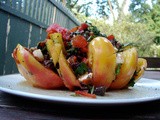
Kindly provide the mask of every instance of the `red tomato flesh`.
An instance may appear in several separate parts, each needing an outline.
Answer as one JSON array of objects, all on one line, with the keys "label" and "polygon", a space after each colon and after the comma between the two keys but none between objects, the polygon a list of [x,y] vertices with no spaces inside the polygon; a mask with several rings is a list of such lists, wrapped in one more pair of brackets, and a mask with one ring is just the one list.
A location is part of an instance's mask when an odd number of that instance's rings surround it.
[{"label": "red tomato flesh", "polygon": [[87,42],[85,37],[81,35],[76,35],[78,36],[73,37],[72,42],[73,47],[79,48],[83,48],[87,46],[88,43]]},{"label": "red tomato flesh", "polygon": [[95,94],[91,94],[85,91],[78,91],[80,90],[74,92],[76,93],[74,94],[78,95],[91,98],[96,98],[96,95]]}]

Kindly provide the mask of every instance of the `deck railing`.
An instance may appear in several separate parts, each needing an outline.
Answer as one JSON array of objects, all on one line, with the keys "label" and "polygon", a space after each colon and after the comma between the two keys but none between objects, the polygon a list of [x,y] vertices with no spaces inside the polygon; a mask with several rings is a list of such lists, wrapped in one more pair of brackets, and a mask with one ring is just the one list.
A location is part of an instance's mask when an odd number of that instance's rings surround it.
[{"label": "deck railing", "polygon": [[142,57],[147,60],[147,70],[160,71],[160,58],[158,57]]},{"label": "deck railing", "polygon": [[80,24],[79,22],[71,12],[66,8],[61,3],[54,0],[0,0],[0,53],[0,75],[8,74],[17,73],[18,71],[15,64],[13,58],[12,60],[11,54],[13,50],[16,46],[19,43],[27,47],[35,46],[39,40],[40,41],[41,41],[45,39],[46,35],[46,29],[49,25],[53,23],[57,23],[60,25],[69,29]]}]

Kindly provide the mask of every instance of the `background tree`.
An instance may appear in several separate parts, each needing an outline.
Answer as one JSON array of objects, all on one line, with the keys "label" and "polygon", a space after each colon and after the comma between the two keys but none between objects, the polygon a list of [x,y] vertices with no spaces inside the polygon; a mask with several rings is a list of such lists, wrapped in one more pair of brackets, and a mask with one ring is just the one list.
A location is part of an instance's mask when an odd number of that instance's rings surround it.
[{"label": "background tree", "polygon": [[[81,22],[87,21],[91,21],[93,25],[97,26],[101,32],[106,34],[107,35],[113,34],[117,40],[123,43],[130,42],[131,42],[137,45],[139,56],[160,56],[160,4],[160,0],[152,0],[150,5],[146,0],[131,0],[132,2],[129,8],[130,12],[131,13],[126,15],[124,12],[124,9],[128,0],[125,0],[121,1],[121,5],[117,0],[97,0],[94,2],[91,0],[84,1],[78,0],[66,0],[66,4],[68,7],[76,16]],[[113,19],[113,24],[109,24],[108,22],[110,18],[111,16]],[[115,14],[115,11],[117,11],[117,14]]]},{"label": "background tree", "polygon": [[[80,0],[66,0],[65,2],[67,7],[76,15],[78,14],[76,13],[81,13],[85,15],[86,17],[93,16],[99,18],[109,19],[108,18],[111,11],[110,7],[114,8],[113,7],[114,2],[115,4],[115,0],[97,0],[95,1],[91,0],[83,1],[83,2]],[[110,4],[112,6],[109,6],[109,2]],[[63,0],[63,4],[64,2],[64,0]]]},{"label": "background tree", "polygon": [[132,15],[134,21],[137,22],[146,23],[148,27],[148,29],[156,34],[154,40],[153,40],[157,45],[160,44],[160,0],[152,0],[151,4],[150,6],[147,2],[147,0],[132,0],[132,2],[129,8],[130,8],[129,10],[131,11]]}]

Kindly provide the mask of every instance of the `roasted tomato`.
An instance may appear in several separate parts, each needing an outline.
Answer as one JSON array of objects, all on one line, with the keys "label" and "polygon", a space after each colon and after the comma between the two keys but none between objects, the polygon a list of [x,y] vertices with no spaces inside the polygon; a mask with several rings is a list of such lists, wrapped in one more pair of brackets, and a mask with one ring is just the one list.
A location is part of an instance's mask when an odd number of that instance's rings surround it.
[{"label": "roasted tomato", "polygon": [[26,79],[27,80],[34,86],[35,86],[47,89],[55,89],[59,88],[64,87],[64,85],[62,79],[55,73],[49,69],[46,68],[39,62],[33,57],[33,55],[22,46],[19,43],[15,49],[14,48],[13,56],[17,65],[19,71]]},{"label": "roasted tomato", "polygon": [[143,76],[143,75],[147,67],[147,63],[146,59],[142,58],[138,58],[138,64],[137,64],[135,73],[133,77],[135,83],[136,82]]},{"label": "roasted tomato", "polygon": [[121,66],[120,71],[118,75],[116,75],[116,79],[114,80],[110,86],[111,89],[121,89],[127,85],[131,79],[136,69],[138,57],[137,52],[138,51],[134,48],[130,48],[132,49],[128,49],[123,52],[122,51],[122,56],[124,60],[124,61]]},{"label": "roasted tomato", "polygon": [[80,83],[79,82],[76,78],[76,77],[73,72],[71,68],[70,67],[70,66],[65,58],[63,53],[61,52],[59,59],[59,67],[61,76],[64,81],[65,86],[71,90],[74,90],[76,86],[77,87],[80,87]]},{"label": "roasted tomato", "polygon": [[116,52],[113,46],[109,40],[103,37],[95,37],[89,44],[89,49],[88,53],[89,65],[91,67],[93,74],[92,84],[95,86],[106,86],[108,88],[112,82],[115,78],[116,59]]}]

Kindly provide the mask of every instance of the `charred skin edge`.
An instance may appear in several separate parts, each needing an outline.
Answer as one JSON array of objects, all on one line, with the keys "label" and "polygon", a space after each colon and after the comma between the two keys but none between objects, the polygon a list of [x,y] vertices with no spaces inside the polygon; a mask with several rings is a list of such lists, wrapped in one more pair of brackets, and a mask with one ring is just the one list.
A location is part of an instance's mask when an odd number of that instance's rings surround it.
[{"label": "charred skin edge", "polygon": [[91,81],[92,85],[96,86],[94,87],[105,86],[107,88],[109,87],[112,82],[115,78],[116,59],[116,52],[113,46],[109,40],[103,37],[95,37],[89,44],[89,48],[88,52],[89,66],[91,67],[93,74],[93,79]]},{"label": "charred skin edge", "polygon": [[27,81],[33,85],[33,86],[42,88],[47,89],[56,89],[63,88],[64,86],[64,84],[61,78],[55,73],[51,70],[46,68],[33,57],[31,53],[24,48],[24,47],[19,44],[18,44],[16,48],[14,49],[13,53],[13,57],[16,63],[18,69],[20,73]]},{"label": "charred skin edge", "polygon": [[116,78],[112,83],[109,88],[110,89],[121,89],[126,88],[126,87],[131,79],[136,69],[137,64],[138,60],[138,56],[136,48],[133,47],[133,48],[128,49],[123,52],[122,53],[124,59],[124,63],[122,65],[120,69],[120,73],[116,76]]},{"label": "charred skin edge", "polygon": [[61,52],[59,58],[59,68],[61,76],[61,78],[62,78],[65,85],[68,89],[72,91],[76,88],[80,88],[81,86],[79,82],[76,78],[76,77],[73,72],[71,67],[70,67],[68,62],[65,57],[62,51]]}]

